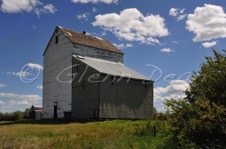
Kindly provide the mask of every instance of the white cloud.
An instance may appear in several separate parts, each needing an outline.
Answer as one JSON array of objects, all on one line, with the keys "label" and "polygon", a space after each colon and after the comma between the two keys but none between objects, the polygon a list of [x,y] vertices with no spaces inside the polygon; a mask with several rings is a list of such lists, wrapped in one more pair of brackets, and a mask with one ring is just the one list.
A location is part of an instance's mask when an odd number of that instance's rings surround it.
[{"label": "white cloud", "polygon": [[43,7],[42,11],[45,13],[50,13],[54,14],[57,10],[53,4],[47,4],[44,6]]},{"label": "white cloud", "polygon": [[34,11],[39,18],[41,13],[50,14],[54,14],[57,10],[53,4],[44,4],[38,0],[2,0],[1,11],[5,13],[16,13],[26,11],[26,12],[30,12]]},{"label": "white cloud", "polygon": [[40,2],[37,0],[2,0],[1,11],[5,13],[17,13],[22,11],[26,11],[28,12],[32,11],[35,6],[41,3],[42,2]]},{"label": "white cloud", "polygon": [[41,11],[37,8],[34,8],[34,10],[35,14],[39,17],[37,18],[40,18]]},{"label": "white cloud", "polygon": [[93,14],[94,13],[98,11],[97,10],[94,6],[92,9]]},{"label": "white cloud", "polygon": [[179,44],[179,42],[174,40],[173,39],[172,43],[177,44]]},{"label": "white cloud", "polygon": [[0,82],[0,88],[3,88],[7,86],[6,84],[1,84]]},{"label": "white cloud", "polygon": [[82,19],[87,21],[88,19],[89,13],[81,13],[83,14],[79,14],[75,17],[80,20]]},{"label": "white cloud", "polygon": [[184,92],[185,92],[185,90],[189,88],[189,84],[185,81],[181,80],[172,80],[169,84],[168,86],[164,87],[158,87],[154,89],[154,100],[157,101],[165,101],[165,99],[171,99],[169,98],[178,99],[182,99],[186,97],[184,96],[186,96]]},{"label": "white cloud", "polygon": [[42,90],[43,88],[43,86],[41,85],[37,86],[36,87],[36,88]]},{"label": "white cloud", "polygon": [[218,43],[215,41],[211,41],[213,42],[206,42],[202,43],[202,46],[206,48],[209,48],[214,46]]},{"label": "white cloud", "polygon": [[131,9],[126,9],[120,12],[120,14],[113,13],[101,15],[97,15],[95,18],[95,22],[92,23],[93,26],[99,26],[108,31],[110,31],[114,33],[118,38],[127,40],[128,41],[138,41],[142,43],[151,44],[159,43],[159,41],[156,37],[163,37],[169,35],[168,29],[165,26],[165,21],[161,16],[157,15],[150,14],[145,16],[138,10],[135,8],[129,8]]},{"label": "white cloud", "polygon": [[184,7],[181,11],[180,9],[180,13],[183,14],[185,10],[185,9]]},{"label": "white cloud", "polygon": [[[0,106],[4,104],[5,104],[5,102],[0,100]],[[0,110],[0,112],[1,112],[1,111]]]},{"label": "white cloud", "polygon": [[178,21],[182,20],[188,15],[186,14],[182,14],[184,15],[180,15],[177,17]]},{"label": "white cloud", "polygon": [[202,7],[198,7],[194,10],[194,14],[189,14],[188,17],[186,24],[187,24],[186,29],[195,34],[195,36],[192,40],[196,42],[201,41],[209,41],[213,39],[224,38],[226,37],[226,15],[222,7],[220,6],[213,5],[209,4],[206,4]]},{"label": "white cloud", "polygon": [[43,70],[43,66],[38,64],[30,63],[29,63],[25,65],[27,65],[27,66],[33,69],[36,69]]},{"label": "white cloud", "polygon": [[31,75],[32,75],[32,74],[28,72],[21,71],[19,72],[6,72],[7,75],[12,75],[20,77],[25,77]]},{"label": "white cloud", "polygon": [[74,3],[104,3],[109,4],[114,3],[118,3],[118,0],[70,0]]},{"label": "white cloud", "polygon": [[184,19],[187,15],[185,12],[184,14],[185,8],[182,9],[178,8],[171,8],[169,11],[169,15],[177,18],[178,21],[180,21]]},{"label": "white cloud", "polygon": [[169,48],[164,48],[159,51],[167,53],[173,52],[175,51]]},{"label": "white cloud", "polygon": [[36,29],[38,27],[36,25],[32,24],[32,29]]},{"label": "white cloud", "polygon": [[174,8],[171,8],[169,11],[169,15],[171,16],[175,16],[174,17],[178,15],[178,9]]},{"label": "white cloud", "polygon": [[18,110],[25,110],[23,109],[31,107],[31,105],[41,105],[41,101],[42,97],[38,95],[32,94],[24,94],[6,93],[0,93],[0,112],[12,112]]},{"label": "white cloud", "polygon": [[129,43],[125,44],[115,44],[114,42],[114,46],[115,46],[119,49],[123,49],[131,47],[133,47],[133,44],[127,44]]},{"label": "white cloud", "polygon": [[39,18],[42,13],[45,14],[55,14],[55,13],[57,10],[53,4],[47,4],[42,7],[40,8],[35,8],[34,11],[35,13],[38,17]]},{"label": "white cloud", "polygon": [[22,94],[8,93],[0,93],[0,98],[11,98],[20,99],[24,99],[32,101],[40,100],[42,98],[38,95],[30,94]]},{"label": "white cloud", "polygon": [[[43,71],[43,66],[40,66],[42,65],[31,63],[27,63],[29,64],[25,64],[22,68],[21,71],[17,72],[2,72],[2,74],[11,75],[20,77],[25,78],[25,77],[34,75],[35,71],[34,73],[34,69],[37,70],[38,75],[42,69]],[[29,71],[31,72],[28,72]]]}]

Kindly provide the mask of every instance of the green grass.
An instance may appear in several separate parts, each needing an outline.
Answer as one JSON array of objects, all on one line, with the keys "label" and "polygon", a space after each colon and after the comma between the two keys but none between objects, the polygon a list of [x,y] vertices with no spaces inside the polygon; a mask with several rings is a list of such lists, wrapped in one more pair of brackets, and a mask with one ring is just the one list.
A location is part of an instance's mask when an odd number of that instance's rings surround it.
[{"label": "green grass", "polygon": [[[166,132],[170,125],[165,121],[138,121],[118,120],[113,121],[96,122],[82,123],[65,123],[54,121],[35,121],[9,122],[0,122],[0,148],[13,148],[18,149],[35,148],[58,148],[63,149],[61,148],[69,149],[67,148],[84,149],[100,148],[115,149],[115,148],[126,149],[133,148],[144,149],[148,148],[153,149],[159,149],[163,148],[165,140],[168,139]],[[156,128],[156,136],[154,139],[154,125]]]}]

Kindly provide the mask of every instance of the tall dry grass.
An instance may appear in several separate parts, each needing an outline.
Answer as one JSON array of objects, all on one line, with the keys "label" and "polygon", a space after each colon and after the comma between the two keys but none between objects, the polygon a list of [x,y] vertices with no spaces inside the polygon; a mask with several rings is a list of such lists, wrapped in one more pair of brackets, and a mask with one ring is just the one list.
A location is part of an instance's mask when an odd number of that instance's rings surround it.
[{"label": "tall dry grass", "polygon": [[[33,148],[35,149],[40,148],[40,149],[44,148],[49,149],[53,148],[66,149],[72,148],[77,149],[102,148],[113,149],[118,148],[122,149],[135,148],[163,148],[164,140],[168,137],[164,135],[165,130],[169,127],[166,121],[109,121],[101,122],[79,123],[57,123],[59,122],[49,123],[25,121],[23,122],[12,123],[10,122],[0,122],[0,149],[7,148],[20,149]],[[153,132],[153,126],[155,125],[157,129],[157,135],[154,139]]]}]

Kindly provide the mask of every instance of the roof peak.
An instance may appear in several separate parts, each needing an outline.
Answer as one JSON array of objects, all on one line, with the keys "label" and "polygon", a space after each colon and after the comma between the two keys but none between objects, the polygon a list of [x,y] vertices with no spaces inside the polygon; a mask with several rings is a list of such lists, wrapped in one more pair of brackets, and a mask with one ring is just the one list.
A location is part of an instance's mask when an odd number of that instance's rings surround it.
[{"label": "roof peak", "polygon": [[104,50],[112,52],[117,53],[123,54],[123,52],[118,49],[118,48],[108,41],[99,37],[94,36],[87,34],[83,34],[83,32],[77,32],[73,30],[69,29],[62,28],[61,26],[57,26],[56,28],[63,32],[63,33],[72,43],[79,44],[86,46],[87,46]]}]

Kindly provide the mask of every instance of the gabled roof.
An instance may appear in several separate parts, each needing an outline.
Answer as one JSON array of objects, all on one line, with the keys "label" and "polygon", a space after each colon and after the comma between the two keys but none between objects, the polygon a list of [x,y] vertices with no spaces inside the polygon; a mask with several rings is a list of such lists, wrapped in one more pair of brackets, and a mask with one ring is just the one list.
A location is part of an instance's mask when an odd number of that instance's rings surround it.
[{"label": "gabled roof", "polygon": [[[109,42],[101,38],[85,34],[76,32],[68,29],[65,29],[61,27],[56,27],[55,31],[57,29],[61,31],[72,43],[82,45],[96,48],[112,52],[123,54],[118,48]],[[48,43],[48,45],[45,51],[46,51],[49,45]],[[43,56],[45,53],[44,51],[44,53]]]},{"label": "gabled roof", "polygon": [[73,55],[73,57],[82,62],[98,71],[99,73],[116,76],[128,78],[132,79],[141,80],[149,82],[154,82],[148,78],[129,68],[123,64],[121,63],[113,62],[99,59],[95,58],[79,56],[77,55]]}]

